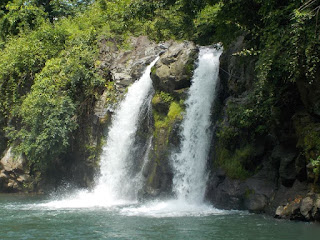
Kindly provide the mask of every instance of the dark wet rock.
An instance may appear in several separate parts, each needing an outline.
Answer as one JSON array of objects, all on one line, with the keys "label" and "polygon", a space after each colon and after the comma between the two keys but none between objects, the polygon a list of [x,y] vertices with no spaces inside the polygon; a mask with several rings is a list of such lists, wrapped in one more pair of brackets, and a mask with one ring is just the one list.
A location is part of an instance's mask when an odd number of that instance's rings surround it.
[{"label": "dark wet rock", "polygon": [[312,212],[312,216],[314,220],[320,222],[320,196],[319,193],[315,199],[314,204],[314,206]]},{"label": "dark wet rock", "polygon": [[249,211],[258,213],[263,212],[264,212],[266,207],[268,203],[268,199],[265,195],[261,194],[251,194],[246,200],[246,204],[245,202],[246,207]]},{"label": "dark wet rock", "polygon": [[[149,160],[143,172],[145,179],[145,185],[139,194],[144,198],[152,198],[162,196],[167,196],[172,194],[172,182],[173,174],[170,162],[170,157],[173,152],[177,150],[180,144],[180,135],[179,135],[183,109],[183,103],[187,96],[186,92],[191,82],[195,61],[197,57],[198,49],[192,42],[185,42],[179,43],[171,41],[169,49],[161,55],[159,60],[152,69],[151,76],[155,90],[155,94],[152,100],[153,124],[153,132],[152,147],[149,154]],[[175,106],[176,111],[174,116],[169,116],[169,110],[171,106]]]},{"label": "dark wet rock", "polygon": [[286,147],[278,145],[274,149],[272,153],[271,157],[274,162],[279,164],[279,172],[281,183],[285,186],[289,187],[292,186],[293,182],[295,181],[296,177],[295,159],[297,154],[295,149],[286,148]]},{"label": "dark wet rock", "polygon": [[303,78],[298,78],[297,80],[297,84],[301,99],[306,108],[309,113],[317,115],[319,118],[320,114],[320,70],[318,69],[316,74],[315,75],[316,77],[311,81],[307,81]]},{"label": "dark wet rock", "polygon": [[210,194],[207,193],[207,197],[216,207],[226,209],[246,209],[244,201],[245,200],[246,186],[242,181],[238,180],[234,180],[221,176],[215,175],[210,181],[210,185],[207,187],[214,189],[214,193],[209,189]]},{"label": "dark wet rock", "polygon": [[246,58],[244,57],[240,58],[233,54],[240,52],[247,47],[244,42],[244,36],[240,36],[221,56],[220,61],[220,76],[223,90],[225,95],[231,95],[237,97],[241,95],[245,92],[252,88],[253,83],[255,78],[255,59],[251,57],[252,58]]}]

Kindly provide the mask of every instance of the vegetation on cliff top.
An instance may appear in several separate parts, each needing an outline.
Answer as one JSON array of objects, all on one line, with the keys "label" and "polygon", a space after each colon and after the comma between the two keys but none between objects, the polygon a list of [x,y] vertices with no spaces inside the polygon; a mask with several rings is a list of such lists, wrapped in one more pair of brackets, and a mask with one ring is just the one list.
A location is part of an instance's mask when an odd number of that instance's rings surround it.
[{"label": "vegetation on cliff top", "polygon": [[[230,111],[231,129],[255,129],[249,133],[254,137],[275,127],[282,127],[277,122],[281,117],[276,109],[285,110],[299,98],[299,94],[293,91],[295,83],[311,84],[315,82],[320,66],[320,50],[318,18],[319,7],[317,1],[286,0],[282,1],[242,0],[159,0],[155,1],[137,0],[84,0],[80,1],[76,0],[5,0],[0,2],[0,152],[4,150],[9,142],[16,146],[16,150],[24,153],[32,167],[36,169],[44,169],[55,159],[63,156],[70,146],[70,140],[79,127],[79,121],[90,113],[95,100],[108,81],[99,75],[98,42],[102,39],[115,42],[119,45],[125,42],[127,36],[145,34],[157,41],[172,39],[181,40],[188,39],[204,45],[223,41],[225,48],[240,35],[244,35],[248,48],[237,54],[239,58],[252,57],[256,59],[255,68],[258,75],[249,100],[245,105],[234,105]],[[318,146],[314,146],[312,159],[318,159],[320,154]],[[306,154],[312,150],[305,149]],[[301,144],[302,149],[307,145]]]}]

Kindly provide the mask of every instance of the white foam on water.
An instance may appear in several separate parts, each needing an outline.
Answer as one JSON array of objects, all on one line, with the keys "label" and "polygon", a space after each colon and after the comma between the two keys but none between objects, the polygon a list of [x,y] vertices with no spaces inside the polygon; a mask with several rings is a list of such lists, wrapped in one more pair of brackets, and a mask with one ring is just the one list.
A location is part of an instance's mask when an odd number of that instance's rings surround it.
[{"label": "white foam on water", "polygon": [[190,204],[183,200],[173,199],[172,200],[162,201],[153,201],[142,205],[125,207],[120,210],[120,214],[127,216],[139,216],[160,218],[167,217],[184,217],[188,216],[192,217],[199,216],[220,215],[224,215],[232,213],[232,211],[228,211],[222,210],[217,209],[208,204],[203,203],[201,204]]}]

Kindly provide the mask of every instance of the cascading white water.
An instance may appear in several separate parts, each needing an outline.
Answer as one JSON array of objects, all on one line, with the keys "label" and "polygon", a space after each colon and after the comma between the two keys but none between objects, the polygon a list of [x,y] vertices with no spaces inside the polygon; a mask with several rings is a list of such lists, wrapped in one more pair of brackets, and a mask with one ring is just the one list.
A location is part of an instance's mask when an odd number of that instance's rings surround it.
[{"label": "cascading white water", "polygon": [[139,120],[139,115],[141,107],[146,100],[151,91],[152,83],[150,76],[151,69],[158,59],[157,57],[146,69],[142,77],[129,88],[124,100],[121,103],[112,120],[112,125],[109,131],[107,139],[107,143],[103,148],[103,152],[101,156],[100,170],[101,174],[97,185],[95,191],[99,192],[103,192],[106,198],[112,201],[117,199],[128,200],[135,200],[137,192],[141,187],[140,176],[132,176],[133,161],[129,161],[130,150],[134,142]]},{"label": "cascading white water", "polygon": [[[84,208],[100,206],[107,207],[118,206],[124,204],[129,204],[129,206],[118,208],[120,214],[127,216],[177,217],[184,216],[193,216],[219,214],[227,214],[222,210],[218,210],[203,202],[207,178],[206,165],[211,136],[210,124],[211,107],[215,97],[215,87],[218,79],[219,65],[219,57],[222,51],[212,48],[201,48],[197,67],[194,74],[186,103],[186,111],[182,125],[181,135],[182,139],[180,151],[172,156],[172,163],[174,171],[173,188],[177,198],[165,201],[158,200],[144,204],[131,204],[136,202],[138,189],[142,186],[142,168],[134,175],[131,170],[134,164],[130,161],[130,150],[133,145],[141,108],[147,100],[152,85],[150,77],[150,70],[156,60],[148,67],[142,78],[130,87],[127,95],[114,116],[107,140],[107,144],[104,148],[101,160],[101,176],[93,192],[86,191],[80,192],[65,199],[51,202],[41,206],[52,208]],[[145,156],[145,161],[149,160]]]},{"label": "cascading white water", "polygon": [[173,189],[178,199],[186,201],[190,203],[201,203],[204,197],[207,179],[206,166],[211,137],[210,127],[211,121],[211,109],[215,96],[215,89],[218,81],[219,65],[219,57],[223,51],[213,48],[201,48],[199,55],[198,66],[195,70],[186,104],[186,113],[182,125],[182,130],[181,135],[182,139],[180,151],[172,156],[174,172],[173,185]]},{"label": "cascading white water", "polygon": [[173,190],[176,196],[174,199],[163,201],[155,201],[139,207],[130,207],[122,209],[122,213],[129,216],[134,215],[160,217],[194,216],[227,213],[224,211],[216,209],[211,206],[204,203],[204,196],[206,187],[207,177],[206,166],[211,137],[210,124],[211,126],[211,110],[215,95],[216,85],[218,81],[219,65],[219,60],[222,50],[211,48],[200,48],[198,64],[193,76],[191,85],[186,102],[186,112],[181,126],[182,130],[181,135],[182,140],[181,143],[180,151],[172,155],[172,164],[174,172],[173,183]]},{"label": "cascading white water", "polygon": [[100,175],[95,188],[91,191],[78,191],[61,200],[52,201],[42,206],[57,208],[71,208],[104,207],[108,207],[136,202],[138,190],[142,188],[142,170],[134,172],[135,166],[131,153],[135,140],[135,136],[139,123],[140,114],[143,107],[147,105],[151,100],[152,88],[152,81],[150,77],[151,69],[159,58],[158,56],[146,69],[142,77],[128,88],[128,91],[124,99],[120,104],[115,113],[112,120],[112,124],[109,130],[106,144],[103,148],[100,165]]}]

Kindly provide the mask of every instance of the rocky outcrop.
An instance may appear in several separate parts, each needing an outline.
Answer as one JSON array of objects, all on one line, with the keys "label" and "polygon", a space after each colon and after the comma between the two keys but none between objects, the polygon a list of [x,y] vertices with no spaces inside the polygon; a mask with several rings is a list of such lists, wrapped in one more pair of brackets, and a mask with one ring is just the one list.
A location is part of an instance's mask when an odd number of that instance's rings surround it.
[{"label": "rocky outcrop", "polygon": [[222,88],[220,89],[220,93],[225,95],[220,97],[225,98],[229,96],[239,97],[245,92],[252,89],[253,84],[255,77],[255,58],[241,57],[234,55],[242,51],[246,46],[244,40],[244,36],[240,36],[234,44],[224,51],[220,58],[220,76]]},{"label": "rocky outcrop", "polygon": [[305,197],[299,196],[299,195],[294,199],[290,201],[285,205],[282,205],[277,208],[275,213],[275,217],[277,218],[294,220],[313,221],[320,221],[320,194],[309,194]]},{"label": "rocky outcrop", "polygon": [[173,41],[167,51],[163,54],[153,68],[151,76],[155,90],[155,93],[152,102],[153,123],[152,130],[152,146],[149,153],[149,161],[144,169],[143,174],[146,179],[145,185],[140,194],[143,198],[153,198],[158,196],[171,194],[172,180],[173,175],[169,159],[172,151],[177,149],[180,142],[179,133],[179,129],[182,117],[184,107],[183,103],[186,97],[186,91],[191,84],[191,80],[194,68],[195,61],[197,57],[198,49],[193,43],[189,42],[178,43]]},{"label": "rocky outcrop", "polygon": [[171,94],[175,91],[189,87],[191,83],[191,79],[198,50],[194,43],[185,41],[181,43],[173,43],[168,49],[161,57],[154,67],[152,71],[152,78],[154,86],[157,91],[163,91]]},{"label": "rocky outcrop", "polygon": [[[6,152],[4,156],[1,160],[0,169],[0,189],[4,192],[16,192],[21,191],[27,189],[32,191],[34,188],[32,184],[28,169],[26,165],[25,158],[21,155],[16,155],[10,147]],[[26,189],[26,185],[28,186]]]},{"label": "rocky outcrop", "polygon": [[139,79],[147,65],[149,65],[155,58],[159,54],[164,51],[170,46],[171,42],[169,42],[158,44],[149,40],[146,36],[141,36],[139,37],[131,37],[128,42],[128,46],[126,50],[118,49],[116,43],[109,41],[105,39],[100,42],[100,57],[101,61],[100,68],[102,71],[102,75],[111,80],[115,85],[118,92],[123,93],[128,86],[138,79]]}]

